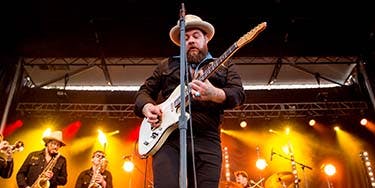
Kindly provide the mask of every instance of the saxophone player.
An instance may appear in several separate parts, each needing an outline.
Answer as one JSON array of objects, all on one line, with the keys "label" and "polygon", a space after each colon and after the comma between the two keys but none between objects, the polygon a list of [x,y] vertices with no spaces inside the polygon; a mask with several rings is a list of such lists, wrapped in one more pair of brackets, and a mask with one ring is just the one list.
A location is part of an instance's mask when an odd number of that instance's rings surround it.
[{"label": "saxophone player", "polygon": [[62,138],[62,131],[54,131],[49,135],[44,137],[43,140],[45,144],[45,148],[41,150],[32,152],[29,154],[17,173],[17,177],[16,177],[18,188],[40,187],[44,187],[55,188],[58,186],[67,184],[67,167],[66,158],[58,153],[58,151],[62,146],[66,146]]},{"label": "saxophone player", "polygon": [[[10,147],[9,143],[6,141],[1,139],[0,144],[0,151],[5,154],[6,157],[4,158],[0,156],[0,176],[3,178],[10,178],[12,174],[13,170],[14,163],[13,160],[13,152],[9,149]],[[1,138],[3,136],[1,135],[0,135]]]},{"label": "saxophone player", "polygon": [[96,150],[93,154],[91,159],[92,167],[88,169],[81,172],[77,178],[75,188],[111,188],[113,187],[112,180],[112,176],[111,174],[106,168],[108,162],[105,157],[105,153],[100,150]]}]

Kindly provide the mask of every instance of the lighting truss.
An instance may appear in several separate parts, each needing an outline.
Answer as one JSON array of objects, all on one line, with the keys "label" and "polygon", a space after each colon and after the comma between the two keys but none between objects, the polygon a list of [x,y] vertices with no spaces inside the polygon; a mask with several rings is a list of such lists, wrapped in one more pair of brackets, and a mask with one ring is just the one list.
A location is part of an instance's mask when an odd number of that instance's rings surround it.
[{"label": "lighting truss", "polygon": [[[233,63],[245,65],[254,65],[275,64],[279,61],[281,61],[285,64],[294,64],[292,65],[301,64],[354,64],[358,62],[359,56],[295,56],[279,57],[272,56],[268,57],[234,57],[230,59]],[[66,57],[58,58],[42,58],[38,57],[36,58],[24,57],[22,58],[24,66],[40,66],[46,69],[68,69],[69,66],[78,65],[82,66],[87,65],[96,65],[100,66],[103,59],[97,57],[79,58],[81,57],[73,58]],[[156,65],[163,61],[167,61],[169,59],[165,57],[138,58],[116,57],[104,57],[107,66],[118,66],[141,65]]]},{"label": "lighting truss", "polygon": [[[224,118],[240,118],[241,114],[244,114],[246,118],[250,119],[253,118],[292,118],[315,117],[319,117],[331,115],[340,116],[350,116],[354,114],[359,114],[368,109],[367,103],[363,101],[343,101],[341,102],[312,102],[290,103],[265,103],[243,104],[240,108],[224,111]],[[96,104],[74,103],[18,103],[16,111],[22,115],[26,115],[40,117],[58,115],[67,115],[84,118],[104,118],[128,119],[137,118],[133,112],[134,108],[134,104]]]}]

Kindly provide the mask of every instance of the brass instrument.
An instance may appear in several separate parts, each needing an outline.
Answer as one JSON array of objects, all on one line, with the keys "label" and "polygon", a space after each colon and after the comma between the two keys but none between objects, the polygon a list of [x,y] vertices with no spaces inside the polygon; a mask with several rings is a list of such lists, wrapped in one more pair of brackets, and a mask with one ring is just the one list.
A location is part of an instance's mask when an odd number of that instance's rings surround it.
[{"label": "brass instrument", "polygon": [[99,165],[98,166],[94,172],[94,173],[90,181],[90,183],[88,187],[89,188],[102,188],[102,186],[98,183],[95,181],[99,174],[104,172],[108,161],[107,162],[106,158],[102,158],[100,161]]},{"label": "brass instrument", "polygon": [[60,153],[57,153],[49,162],[37,179],[32,185],[31,188],[49,188],[50,185],[49,178],[44,174],[48,171],[52,171],[52,170],[56,164],[57,161],[60,156]]},{"label": "brass instrument", "polygon": [[1,148],[0,151],[2,153],[13,153],[17,151],[23,151],[24,147],[24,143],[22,141],[18,141],[14,144],[13,145],[9,145],[7,141],[3,140],[3,137],[0,133],[0,142],[7,142],[5,146],[6,147]]}]

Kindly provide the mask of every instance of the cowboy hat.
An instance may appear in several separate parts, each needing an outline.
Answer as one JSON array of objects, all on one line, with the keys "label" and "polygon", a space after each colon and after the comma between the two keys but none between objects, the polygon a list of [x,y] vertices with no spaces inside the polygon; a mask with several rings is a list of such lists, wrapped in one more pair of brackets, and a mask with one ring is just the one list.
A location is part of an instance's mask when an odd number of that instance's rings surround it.
[{"label": "cowboy hat", "polygon": [[[193,15],[189,14],[185,16],[185,27],[186,29],[193,28],[197,28],[201,30],[205,33],[207,34],[208,40],[209,41],[213,38],[215,31],[214,27],[209,23],[205,21],[203,21],[200,17]],[[179,39],[180,33],[180,20],[178,20],[177,25],[172,28],[171,29],[169,33],[170,38],[174,44],[176,44],[178,47],[180,44],[180,37]]]},{"label": "cowboy hat", "polygon": [[61,146],[65,146],[66,145],[63,140],[62,137],[62,132],[60,131],[56,131],[52,132],[48,135],[44,137],[43,136],[43,141],[47,144],[49,141],[54,140],[55,140],[61,143]]}]

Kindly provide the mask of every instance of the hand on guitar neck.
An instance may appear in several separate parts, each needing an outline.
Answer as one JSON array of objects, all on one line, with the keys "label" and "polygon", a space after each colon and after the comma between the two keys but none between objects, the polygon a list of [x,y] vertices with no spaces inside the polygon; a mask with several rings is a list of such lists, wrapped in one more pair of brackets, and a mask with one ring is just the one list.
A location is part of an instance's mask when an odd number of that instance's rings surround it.
[{"label": "hand on guitar neck", "polygon": [[194,100],[205,101],[212,101],[218,103],[222,103],[226,98],[225,92],[222,89],[214,87],[209,81],[210,80],[205,80],[204,82],[197,80],[193,80],[189,85],[191,89],[191,93],[193,97]]}]

